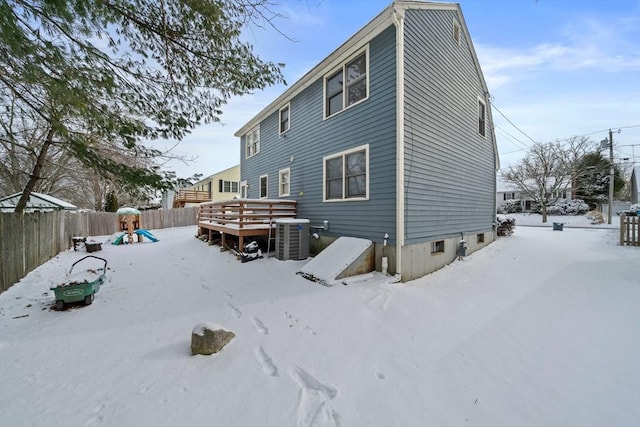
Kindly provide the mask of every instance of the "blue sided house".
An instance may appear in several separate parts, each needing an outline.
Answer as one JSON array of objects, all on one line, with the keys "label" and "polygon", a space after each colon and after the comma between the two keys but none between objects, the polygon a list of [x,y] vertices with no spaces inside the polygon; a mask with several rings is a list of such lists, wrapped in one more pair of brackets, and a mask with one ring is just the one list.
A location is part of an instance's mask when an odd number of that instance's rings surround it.
[{"label": "blue sided house", "polygon": [[342,235],[374,241],[375,267],[380,271],[383,254],[390,274],[400,274],[402,282],[420,277],[456,260],[456,250],[463,239],[469,254],[495,239],[496,174],[499,162],[492,124],[489,93],[459,4],[396,0],[235,133],[241,140],[240,197],[250,199],[291,199],[297,201],[297,217],[308,219],[318,238],[314,244],[325,247]]}]

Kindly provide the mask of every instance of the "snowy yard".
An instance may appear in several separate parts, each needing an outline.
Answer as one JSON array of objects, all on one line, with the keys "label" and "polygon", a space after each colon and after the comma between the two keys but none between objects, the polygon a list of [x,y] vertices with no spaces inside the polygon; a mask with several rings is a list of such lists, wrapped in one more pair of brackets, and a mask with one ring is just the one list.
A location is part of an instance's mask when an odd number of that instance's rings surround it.
[{"label": "snowy yard", "polygon": [[[161,241],[123,246],[104,245],[95,255],[108,259],[107,279],[91,306],[55,312],[50,286],[62,282],[71,264],[87,253],[65,251],[0,295],[0,426],[249,426],[305,427],[318,426],[367,427],[525,426],[538,427],[637,426],[640,418],[640,248],[617,246],[618,230],[566,228],[561,232],[551,230],[551,219],[545,227],[517,227],[514,236],[502,238],[485,249],[424,278],[404,284],[359,284],[324,287],[295,275],[305,262],[262,259],[244,264],[194,238],[195,227],[152,231]],[[237,335],[223,351],[213,356],[190,356],[191,328],[202,322],[219,323]]]}]

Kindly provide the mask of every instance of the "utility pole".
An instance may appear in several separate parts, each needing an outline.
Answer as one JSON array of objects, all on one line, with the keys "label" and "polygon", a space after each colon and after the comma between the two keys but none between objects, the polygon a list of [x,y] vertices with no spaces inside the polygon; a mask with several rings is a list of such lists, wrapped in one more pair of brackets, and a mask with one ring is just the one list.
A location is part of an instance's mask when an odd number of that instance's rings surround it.
[{"label": "utility pole", "polygon": [[610,165],[609,184],[608,207],[608,214],[607,218],[608,220],[608,224],[612,224],[613,197],[614,191],[614,178],[615,170],[614,172],[613,153],[613,134],[610,128],[609,130],[609,149]]},{"label": "utility pole", "polygon": [[609,129],[609,135],[608,139],[602,140],[600,144],[601,149],[604,149],[608,144],[609,151],[610,169],[609,178],[608,211],[607,215],[608,225],[612,223],[613,198],[614,188],[614,175],[615,173],[613,159],[613,133],[611,129]]}]

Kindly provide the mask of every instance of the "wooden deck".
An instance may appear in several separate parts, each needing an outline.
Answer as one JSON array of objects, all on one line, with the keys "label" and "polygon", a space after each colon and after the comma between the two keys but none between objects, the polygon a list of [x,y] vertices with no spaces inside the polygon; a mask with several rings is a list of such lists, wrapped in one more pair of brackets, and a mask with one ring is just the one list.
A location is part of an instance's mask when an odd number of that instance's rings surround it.
[{"label": "wooden deck", "polygon": [[284,218],[296,218],[297,210],[297,202],[293,200],[247,199],[236,199],[228,201],[205,203],[201,205],[198,213],[197,222],[199,230],[198,234],[203,235],[207,229],[211,241],[214,231],[221,233],[221,248],[226,247],[225,234],[239,236],[239,250],[242,251],[245,236],[269,236],[271,231],[275,236],[275,221]]},{"label": "wooden deck", "polygon": [[184,207],[188,203],[200,203],[210,201],[212,194],[208,191],[203,191],[182,189],[178,191],[174,198],[173,205],[174,208],[179,208]]}]

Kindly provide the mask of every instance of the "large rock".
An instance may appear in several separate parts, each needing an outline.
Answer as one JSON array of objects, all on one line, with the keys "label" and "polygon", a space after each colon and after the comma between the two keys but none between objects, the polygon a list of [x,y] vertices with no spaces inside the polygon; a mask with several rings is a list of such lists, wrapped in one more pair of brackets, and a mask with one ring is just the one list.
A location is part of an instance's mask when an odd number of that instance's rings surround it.
[{"label": "large rock", "polygon": [[236,336],[233,332],[227,331],[216,325],[208,323],[202,323],[195,326],[193,329],[191,337],[191,350],[193,355],[199,354],[206,355],[210,355],[218,352]]}]

